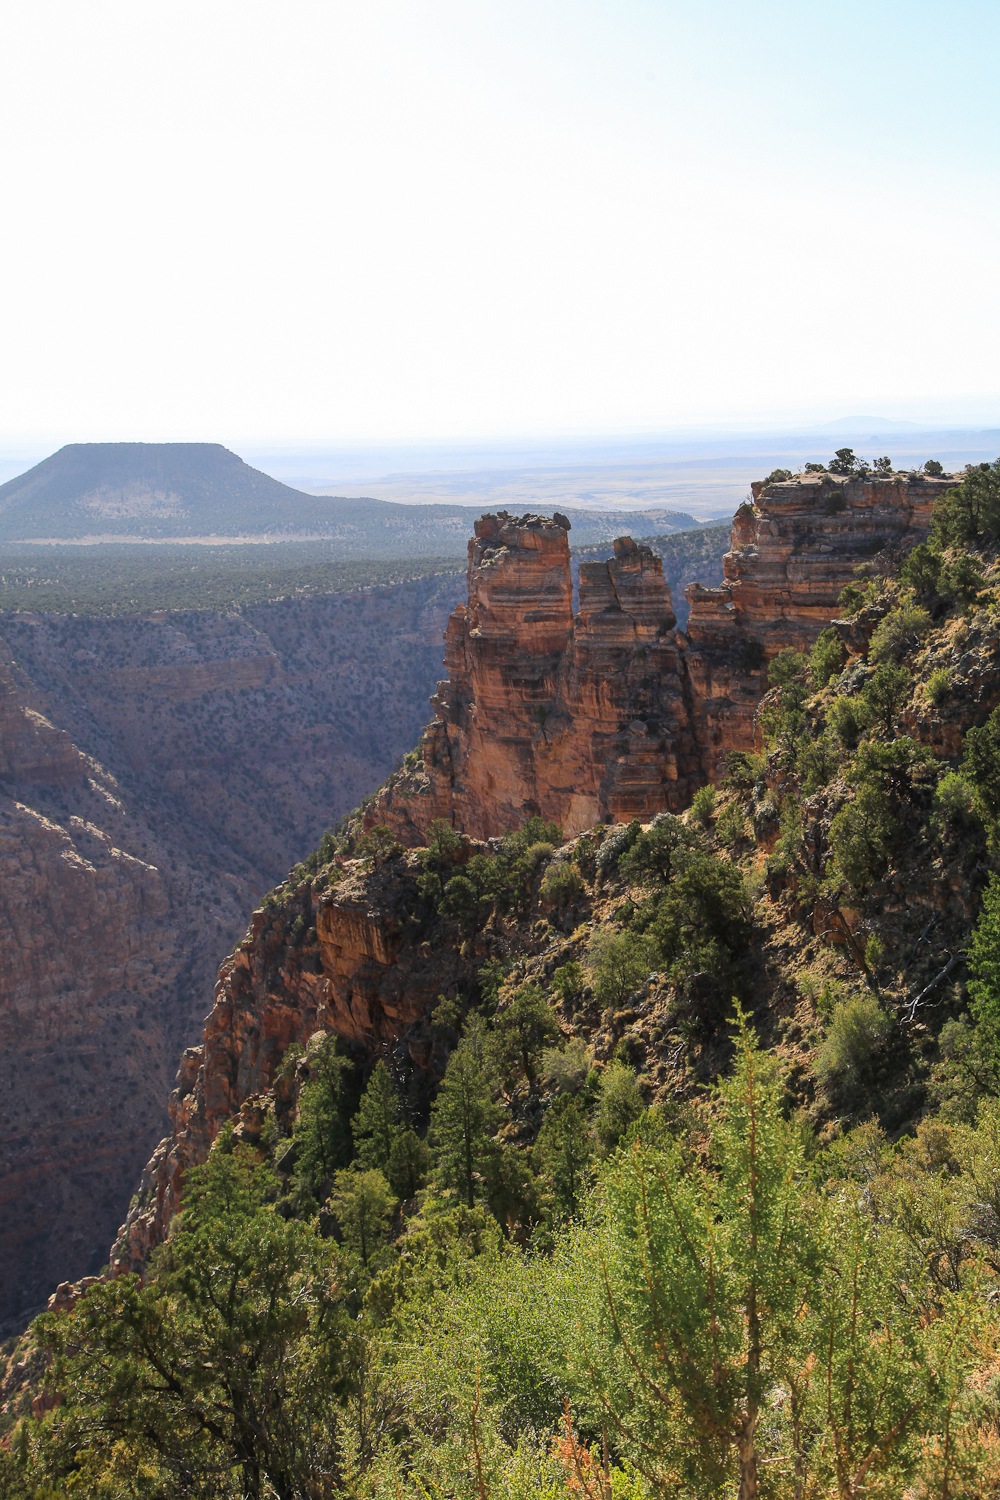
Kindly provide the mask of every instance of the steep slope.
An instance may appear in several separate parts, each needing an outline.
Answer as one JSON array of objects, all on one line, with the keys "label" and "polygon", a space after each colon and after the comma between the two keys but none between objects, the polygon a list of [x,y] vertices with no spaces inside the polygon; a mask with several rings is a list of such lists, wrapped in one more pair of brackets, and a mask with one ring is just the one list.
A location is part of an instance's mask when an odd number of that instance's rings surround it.
[{"label": "steep slope", "polygon": [[389,589],[258,606],[241,616],[191,610],[136,618],[0,614],[0,914],[5,930],[0,962],[0,1324],[38,1306],[57,1281],[100,1265],[143,1162],[164,1129],[163,1103],[176,1052],[199,1033],[218,963],[243,928],[246,911],[337,819],[360,801],[413,743],[425,718],[426,698],[440,669],[442,629],[457,592],[455,580],[433,576]]},{"label": "steep slope", "polygon": [[[689,941],[615,1005],[599,1004],[586,974],[594,935],[633,928],[635,943],[649,942],[642,877],[618,862],[636,834],[600,825],[552,850],[542,843],[509,886],[469,907],[467,890],[449,901],[449,879],[480,881],[498,846],[462,838],[451,852],[387,850],[382,863],[340,854],[283,885],[254,914],[244,939],[222,965],[201,1045],[184,1053],[170,1104],[172,1131],[153,1155],[112,1255],[114,1270],[140,1269],[179,1205],[187,1168],[205,1160],[221,1128],[235,1123],[237,1138],[258,1144],[272,1115],[281,1134],[292,1132],[301,1074],[281,1068],[289,1047],[332,1030],[364,1076],[378,1057],[387,1061],[408,1119],[421,1125],[455,1039],[437,1008],[491,1012],[486,983],[497,983],[500,1014],[519,986],[536,984],[553,1006],[563,1038],[584,1038],[598,1068],[617,1057],[636,1071],[643,1099],[675,1108],[724,1067],[729,1053],[727,1014],[735,990],[783,1069],[789,1098],[824,1140],[874,1110],[890,1132],[915,1127],[943,1062],[937,1034],[966,1004],[960,955],[978,910],[984,879],[982,828],[963,813],[933,812],[932,787],[960,753],[964,734],[1000,704],[1000,637],[995,616],[984,609],[971,621],[948,617],[911,647],[905,658],[910,683],[893,728],[871,730],[870,745],[933,746],[927,764],[913,760],[915,778],[895,812],[894,832],[860,888],[842,885],[845,835],[836,815],[857,796],[857,771],[846,742],[828,746],[840,702],[854,703],[878,670],[867,657],[872,618],[860,646],[851,621],[840,626],[853,651],[819,692],[798,662],[798,748],[784,741],[785,729],[762,710],[757,735],[775,734],[765,753],[739,755],[711,816],[700,826],[687,815],[687,837],[709,857],[707,869],[736,871],[738,940],[715,937],[699,954],[698,922],[714,919],[683,907]],[[500,1139],[528,1145],[538,1131],[543,1101],[515,1089],[504,1102]],[[860,1051],[845,1063],[830,1041],[837,1006],[860,1008]],[[952,678],[947,700],[933,702],[926,685],[935,669]],[[567,894],[553,895],[546,872],[573,871]],[[574,984],[556,978],[574,963],[584,965]],[[429,893],[426,871],[437,871],[437,894]],[[777,688],[764,699],[764,710],[780,704]],[[809,746],[827,746],[818,763]]]},{"label": "steep slope", "polygon": [[[448,630],[449,683],[438,685],[437,716],[424,739],[424,768],[395,774],[365,814],[366,827],[387,824],[410,844],[418,844],[435,816],[454,821],[478,839],[516,825],[526,813],[561,818],[564,837],[586,831],[606,807],[620,821],[646,818],[663,807],[658,789],[665,784],[663,746],[643,758],[629,747],[605,774],[603,808],[581,794],[594,765],[567,755],[567,746],[593,751],[599,714],[617,725],[643,694],[675,692],[674,754],[673,805],[683,804],[710,769],[723,770],[722,755],[698,762],[697,695],[685,728],[682,686],[694,657],[729,670],[750,625],[765,657],[814,641],[859,560],[926,534],[935,487],[902,480],[883,485],[823,478],[760,488],[754,513],[737,515],[724,585],[713,591],[692,587],[692,619],[708,616],[698,647],[670,635],[673,619],[659,558],[625,539],[616,544],[614,559],[581,565],[579,614],[571,614],[569,558],[564,519],[482,517],[470,548],[469,603],[453,612]],[[571,914],[577,942],[566,945],[550,904],[535,885],[535,905],[519,925],[492,917],[473,939],[453,927],[430,931],[418,877],[424,855],[375,871],[340,861],[280,892],[277,906],[255,913],[247,939],[222,969],[202,1049],[186,1053],[172,1103],[173,1135],[159,1147],[115,1253],[121,1268],[140,1263],[176,1208],[186,1165],[203,1159],[220,1126],[243,1109],[251,1132],[284,1050],[318,1030],[333,1030],[366,1055],[389,1054],[402,1087],[415,1071],[441,1074],[428,1017],[436,997],[475,990],[475,973],[485,959],[502,954],[529,957],[543,947],[548,956],[539,980],[549,980],[557,964],[579,958],[588,927],[606,918],[599,879]],[[858,962],[850,928],[826,896],[805,905],[792,884],[791,908],[781,917],[758,912],[755,943],[739,961],[751,967],[758,1011],[776,1005],[774,1024],[802,1029],[790,969],[816,961],[824,947],[845,950],[845,963]],[[687,1045],[683,1010],[707,1005],[716,980],[708,973],[665,984],[643,1011],[627,1053],[653,1070],[656,1088],[666,1087]],[[788,885],[766,860],[780,829],[776,806],[795,784],[778,759],[753,791],[754,868],[768,875],[768,893],[779,904]],[[761,731],[754,712],[767,685],[764,672],[754,671],[754,692],[729,697],[720,712],[728,747],[748,752]],[[982,700],[970,714],[957,706],[951,734],[930,730],[918,700],[909,731],[952,753],[969,723],[980,722],[990,702]],[[629,1028],[623,1020],[591,1020],[588,1035],[605,1056]],[[830,816],[807,811],[806,859],[825,863],[817,826],[829,828]],[[512,794],[530,775],[538,799],[517,805]],[[604,836],[599,826],[578,843],[581,850]],[[649,736],[649,719],[642,719],[629,739]],[[487,846],[466,843],[464,859]],[[845,640],[855,641],[855,626],[843,625]],[[527,745],[520,725],[534,719]],[[434,775],[447,754],[449,774]],[[670,1046],[649,1048],[656,1033]],[[551,766],[561,780],[543,781]],[[608,1043],[596,1034],[612,1026]]]}]

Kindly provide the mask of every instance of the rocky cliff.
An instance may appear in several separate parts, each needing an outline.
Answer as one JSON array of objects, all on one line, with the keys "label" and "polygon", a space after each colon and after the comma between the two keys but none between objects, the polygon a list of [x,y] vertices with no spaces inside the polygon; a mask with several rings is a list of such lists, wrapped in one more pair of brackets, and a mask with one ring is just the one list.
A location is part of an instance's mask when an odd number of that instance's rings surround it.
[{"label": "rocky cliff", "polygon": [[[415,845],[433,817],[447,817],[473,836],[487,837],[535,812],[560,820],[569,835],[606,817],[646,819],[662,807],[681,805],[698,783],[718,772],[720,749],[753,743],[753,713],[765,686],[765,673],[740,670],[740,650],[749,639],[759,641],[766,658],[787,646],[806,647],[837,613],[837,597],[859,562],[891,547],[902,550],[926,532],[935,483],[844,481],[824,477],[757,488],[756,504],[737,515],[721,588],[690,588],[691,629],[678,634],[658,558],[649,549],[620,538],[613,558],[581,567],[579,610],[572,615],[567,529],[563,518],[485,516],[470,547],[467,603],[453,610],[446,633],[447,681],[439,684],[420,771],[395,776],[368,813],[367,823],[387,822]],[[472,937],[457,923],[432,923],[417,885],[422,860],[410,851],[371,871],[358,859],[277,891],[276,900],[254,913],[246,938],[222,965],[202,1046],[185,1051],[170,1106],[173,1130],[154,1153],[112,1255],[113,1270],[139,1269],[166,1231],[190,1165],[203,1161],[223,1124],[233,1121],[238,1135],[256,1141],[269,1111],[294,1110],[281,1060],[290,1044],[335,1031],[363,1064],[386,1057],[410,1113],[443,1070],[445,1056],[430,1014],[441,997],[477,994],[477,974],[486,958],[514,958],[514,977],[548,983],[557,964],[582,957],[589,925],[616,920],[623,889],[597,882],[558,916],[537,889],[519,922],[494,914]],[[624,1042],[652,1098],[684,1088],[674,1071],[687,1043],[672,1037],[677,1021],[667,975],[659,976],[643,1009],[591,1015],[585,1026],[596,1058],[606,1059]],[[825,946],[843,944],[843,935],[789,907],[790,917],[762,916],[751,989],[760,1013],[788,1014],[795,991],[784,976],[791,937],[798,961],[814,962]],[[774,836],[755,826],[756,844],[764,851]],[[712,976],[698,974],[692,982],[695,997]],[[460,859],[485,845],[466,842]],[[913,944],[907,927],[899,951]]]},{"label": "rocky cliff", "polygon": [[[476,837],[493,837],[538,812],[572,834],[601,820],[625,821],[686,805],[697,786],[720,775],[727,750],[752,745],[754,711],[766,686],[766,661],[784,647],[806,648],[836,615],[838,596],[860,562],[913,543],[927,532],[933,500],[951,481],[900,476],[860,480],[824,474],[754,487],[754,501],[736,513],[721,587],[688,586],[688,630],[679,633],[659,558],[651,550],[621,537],[610,560],[580,566],[579,612],[573,616],[566,518],[483,516],[469,545],[466,604],[456,608],[447,626],[445,660],[448,673],[431,702],[436,714],[423,739],[423,765],[382,793],[367,815],[367,824],[386,823],[408,844],[420,843],[432,819],[443,818]],[[756,666],[746,646],[759,641]]]},{"label": "rocky cliff", "polygon": [[288,1102],[277,1073],[289,1045],[306,1042],[317,1032],[335,1031],[362,1062],[375,1054],[388,1058],[400,1092],[414,1101],[443,1070],[446,1059],[428,1017],[441,996],[473,991],[487,948],[481,936],[470,942],[439,924],[429,931],[416,882],[422,867],[412,854],[370,872],[362,859],[282,888],[274,901],[254,912],[246,936],[219,968],[212,1013],[206,1018],[202,1044],[184,1051],[169,1105],[172,1129],[150,1159],[111,1256],[112,1273],[141,1269],[151,1247],[160,1242],[179,1203],[186,1169],[204,1160],[222,1125],[234,1119],[238,1138],[257,1139],[267,1110]]}]

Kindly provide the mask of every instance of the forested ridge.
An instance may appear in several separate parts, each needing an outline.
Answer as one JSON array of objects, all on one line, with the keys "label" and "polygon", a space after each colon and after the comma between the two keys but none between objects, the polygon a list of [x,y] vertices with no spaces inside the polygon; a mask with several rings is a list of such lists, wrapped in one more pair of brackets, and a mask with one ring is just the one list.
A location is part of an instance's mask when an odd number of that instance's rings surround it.
[{"label": "forested ridge", "polygon": [[932,537],[904,557],[873,557],[842,596],[844,617],[806,655],[786,650],[772,660],[754,751],[732,756],[724,786],[701,790],[684,816],[594,829],[571,842],[538,818],[484,846],[435,824],[424,850],[404,852],[384,830],[348,818],[266,901],[274,964],[309,970],[319,942],[303,916],[306,889],[350,888],[441,957],[442,983],[421,1068],[352,1053],[322,1032],[286,1051],[275,1085],[222,1130],[206,1163],[188,1174],[181,1208],[145,1276],[95,1283],[69,1310],[45,1315],[7,1356],[0,1496],[201,1496],[738,1497],[981,1497],[1000,1493],[1000,688],[1000,462],[969,471],[937,506]]}]

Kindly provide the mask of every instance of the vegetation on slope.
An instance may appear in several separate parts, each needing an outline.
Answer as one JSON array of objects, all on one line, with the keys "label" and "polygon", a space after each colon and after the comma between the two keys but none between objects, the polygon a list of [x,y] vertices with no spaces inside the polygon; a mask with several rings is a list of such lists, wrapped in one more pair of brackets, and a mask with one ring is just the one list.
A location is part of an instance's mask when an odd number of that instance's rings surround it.
[{"label": "vegetation on slope", "polygon": [[1000,581],[988,508],[1000,493],[1000,465],[967,478],[941,505],[932,543],[892,575],[868,564],[843,600],[849,615],[805,657],[785,652],[772,662],[756,752],[733,757],[726,786],[701,792],[686,816],[596,830],[570,843],[536,820],[496,845],[475,847],[438,824],[422,852],[403,854],[387,831],[348,824],[270,898],[286,936],[275,962],[309,964],[317,947],[303,920],[305,884],[341,882],[392,909],[440,958],[446,985],[431,1020],[436,1090],[381,1061],[364,1081],[328,1037],[289,1051],[277,1087],[218,1140],[144,1286],[129,1278],[92,1288],[71,1313],[42,1318],[34,1331],[53,1359],[47,1386],[63,1403],[36,1419],[8,1410],[10,1449],[0,1481],[10,1495],[497,1496],[981,1497],[1000,1493],[996,1298],[1000,1273],[1000,707]]},{"label": "vegetation on slope", "polygon": [[230,612],[277,601],[397,585],[425,577],[463,572],[465,563],[454,558],[410,557],[391,561],[345,560],[337,543],[318,541],[236,545],[106,544],[91,547],[6,545],[0,549],[0,609],[96,616],[130,615],[165,610],[218,610]]}]

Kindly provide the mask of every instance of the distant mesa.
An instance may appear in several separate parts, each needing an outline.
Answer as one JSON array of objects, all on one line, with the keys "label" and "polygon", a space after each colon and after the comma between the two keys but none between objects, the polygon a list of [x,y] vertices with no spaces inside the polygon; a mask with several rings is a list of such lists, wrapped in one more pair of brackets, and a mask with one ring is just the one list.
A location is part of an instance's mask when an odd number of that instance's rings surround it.
[{"label": "distant mesa", "polygon": [[307,496],[254,469],[220,444],[93,443],[67,445],[26,473],[0,487],[0,537],[7,539],[73,539],[100,535],[157,539],[187,535],[284,534],[327,526],[338,501]]},{"label": "distant mesa", "polygon": [[[124,541],[325,539],[335,541],[343,558],[461,557],[479,508],[453,504],[411,505],[375,499],[305,494],[255,469],[219,443],[90,443],[67,445],[30,470],[0,486],[0,542],[112,540]],[[628,512],[572,509],[562,518],[580,546],[608,542],[624,528],[641,535],[697,528],[698,523],[690,514],[659,509]]]}]

